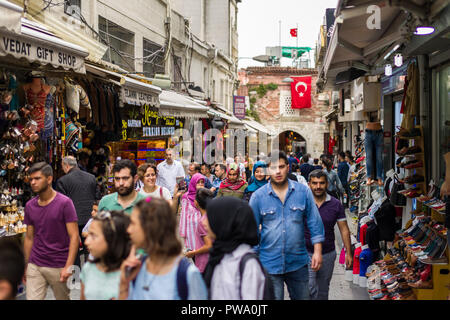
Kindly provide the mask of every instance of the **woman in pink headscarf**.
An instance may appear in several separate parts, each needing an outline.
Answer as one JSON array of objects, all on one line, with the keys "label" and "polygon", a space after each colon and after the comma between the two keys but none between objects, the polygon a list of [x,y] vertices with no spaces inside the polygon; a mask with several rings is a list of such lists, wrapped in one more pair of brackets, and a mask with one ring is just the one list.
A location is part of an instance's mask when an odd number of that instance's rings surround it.
[{"label": "woman in pink headscarf", "polygon": [[204,188],[205,178],[201,173],[197,173],[192,176],[189,185],[188,190],[183,196],[181,202],[181,209],[179,227],[179,231],[180,235],[184,240],[184,244],[186,249],[191,250],[195,250],[202,246],[196,239],[195,234],[199,222],[201,217],[201,213],[196,207],[194,202],[195,200],[197,189]]}]

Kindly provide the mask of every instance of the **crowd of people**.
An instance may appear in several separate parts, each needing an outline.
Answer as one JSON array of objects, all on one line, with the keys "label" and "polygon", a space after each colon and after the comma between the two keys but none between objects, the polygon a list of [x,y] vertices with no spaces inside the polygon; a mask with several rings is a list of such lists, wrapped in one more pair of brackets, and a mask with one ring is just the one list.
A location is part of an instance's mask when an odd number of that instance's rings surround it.
[{"label": "crowd of people", "polygon": [[[167,148],[165,160],[157,165],[153,160],[138,166],[131,160],[117,160],[112,168],[114,187],[112,194],[98,195],[94,176],[80,169],[75,158],[70,156],[64,158],[62,164],[65,175],[54,182],[52,167],[43,162],[34,164],[29,170],[31,187],[36,196],[25,205],[25,222],[28,226],[22,249],[12,244],[6,250],[0,249],[0,298],[14,298],[20,283],[26,284],[26,297],[30,300],[41,300],[46,297],[48,286],[52,288],[56,299],[68,300],[70,291],[67,281],[72,274],[72,265],[81,267],[81,299],[95,300],[112,299],[144,300],[151,299],[190,299],[284,299],[284,284],[286,284],[291,299],[328,299],[328,292],[336,257],[334,227],[338,225],[346,252],[345,262],[348,268],[352,262],[350,236],[343,206],[338,198],[346,192],[347,182],[342,181],[344,175],[351,171],[351,155],[338,155],[342,160],[336,173],[332,168],[332,161],[325,155],[320,160],[304,155],[301,159],[276,151],[252,163],[239,157],[213,165],[190,163],[186,175],[181,162],[174,159],[173,150]],[[344,162],[348,170],[339,169]]]}]

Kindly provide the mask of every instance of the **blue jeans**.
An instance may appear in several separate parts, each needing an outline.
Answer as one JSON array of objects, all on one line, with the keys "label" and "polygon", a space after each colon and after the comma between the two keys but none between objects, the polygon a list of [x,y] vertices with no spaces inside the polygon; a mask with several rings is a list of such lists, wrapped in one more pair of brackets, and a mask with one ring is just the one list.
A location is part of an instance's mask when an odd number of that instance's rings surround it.
[{"label": "blue jeans", "polygon": [[273,283],[274,290],[275,300],[284,300],[284,283],[286,283],[291,300],[310,300],[309,288],[308,269],[308,265],[305,266],[295,271],[283,274],[270,274],[271,279]]},{"label": "blue jeans", "polygon": [[[331,251],[333,252],[326,253],[322,255],[322,259],[323,259],[321,268],[317,272],[312,270],[309,264],[309,285],[311,300],[328,300],[329,288],[330,283],[333,273],[336,257],[336,251]],[[310,258],[313,256],[310,252]]]},{"label": "blue jeans", "polygon": [[[366,128],[365,139],[366,165],[367,171],[367,175],[366,173],[367,178],[371,178],[374,171],[373,165],[373,161],[374,155],[376,158],[376,179],[383,180],[383,161],[382,157],[383,147],[383,130],[367,130]],[[373,147],[375,147],[375,156],[373,153]]]}]

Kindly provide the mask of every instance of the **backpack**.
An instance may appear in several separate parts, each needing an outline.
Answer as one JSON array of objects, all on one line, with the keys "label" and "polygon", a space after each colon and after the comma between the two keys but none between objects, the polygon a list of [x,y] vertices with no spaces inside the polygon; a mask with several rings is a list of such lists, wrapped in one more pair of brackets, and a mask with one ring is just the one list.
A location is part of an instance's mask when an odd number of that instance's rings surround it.
[{"label": "backpack", "polygon": [[269,275],[262,265],[258,257],[255,253],[251,252],[247,252],[241,259],[239,265],[239,272],[241,281],[239,287],[240,300],[242,300],[242,296],[241,292],[242,286],[242,278],[246,262],[251,259],[256,259],[256,260],[260,266],[265,278],[263,297],[263,300],[275,300],[273,284],[271,280]]},{"label": "backpack", "polygon": [[[176,276],[178,295],[179,295],[181,300],[186,300],[188,299],[188,295],[189,289],[188,291],[187,276],[187,270],[190,265],[190,262],[186,259],[188,258],[183,257],[179,262]],[[142,265],[147,258],[147,255],[145,255],[140,258]],[[135,284],[137,277],[131,282],[133,282],[133,286],[135,286]]]}]

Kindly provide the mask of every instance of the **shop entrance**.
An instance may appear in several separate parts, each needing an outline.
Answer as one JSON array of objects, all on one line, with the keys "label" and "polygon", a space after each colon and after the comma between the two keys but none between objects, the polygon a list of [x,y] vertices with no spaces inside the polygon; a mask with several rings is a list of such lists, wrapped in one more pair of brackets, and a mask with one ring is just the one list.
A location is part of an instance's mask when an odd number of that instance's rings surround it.
[{"label": "shop entrance", "polygon": [[299,149],[303,154],[306,153],[306,141],[301,135],[294,131],[285,131],[279,134],[279,150],[281,150],[287,153],[293,152],[298,153]]}]

